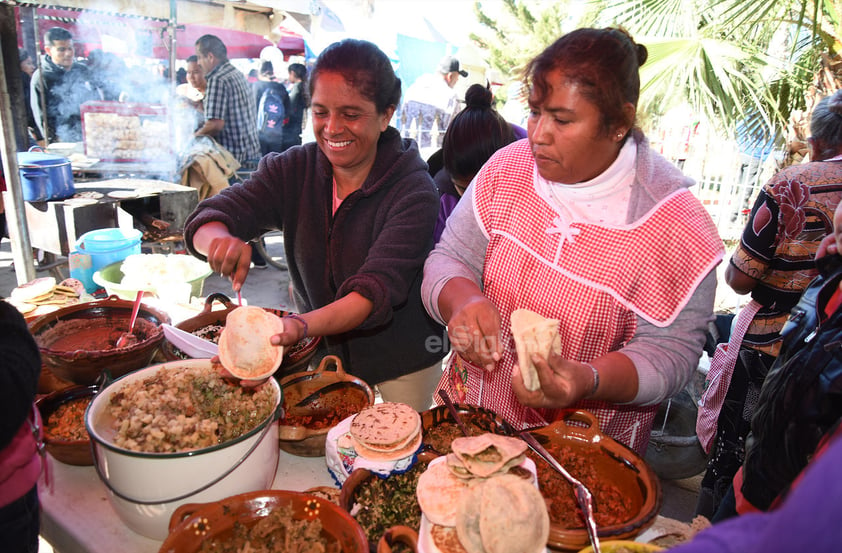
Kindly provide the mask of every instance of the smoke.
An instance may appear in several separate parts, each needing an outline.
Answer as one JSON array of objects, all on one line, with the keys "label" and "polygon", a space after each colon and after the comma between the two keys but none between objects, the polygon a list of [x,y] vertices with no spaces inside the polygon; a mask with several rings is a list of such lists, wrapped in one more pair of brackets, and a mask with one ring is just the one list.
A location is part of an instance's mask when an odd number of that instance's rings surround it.
[{"label": "smoke", "polygon": [[46,99],[36,92],[31,96],[40,109],[45,99],[52,142],[83,142],[83,136],[88,158],[123,160],[154,160],[171,159],[191,138],[200,121],[195,109],[186,110],[176,94],[174,85],[168,77],[169,59],[156,59],[152,54],[164,50],[153,46],[162,44],[161,32],[166,23],[160,21],[109,14],[98,11],[67,11],[75,18],[54,16],[41,22],[39,29],[41,37],[53,26],[65,27],[73,36],[75,63],[71,70],[67,71],[44,58],[41,65],[43,77],[47,92]]}]

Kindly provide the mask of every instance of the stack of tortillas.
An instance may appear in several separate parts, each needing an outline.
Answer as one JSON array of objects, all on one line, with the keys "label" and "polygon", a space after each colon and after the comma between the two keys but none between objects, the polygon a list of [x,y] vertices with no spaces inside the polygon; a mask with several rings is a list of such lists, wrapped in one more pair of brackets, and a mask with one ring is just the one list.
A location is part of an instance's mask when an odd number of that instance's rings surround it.
[{"label": "stack of tortillas", "polygon": [[392,402],[384,402],[365,408],[355,415],[351,422],[349,433],[350,441],[357,455],[372,461],[393,461],[413,455],[420,446],[422,441],[421,420],[420,414],[407,404]]},{"label": "stack of tortillas", "polygon": [[283,320],[276,315],[260,307],[252,306],[239,306],[226,316],[226,322],[218,342],[220,363],[235,377],[247,380],[257,380],[269,377],[279,368],[283,360],[284,348],[270,343],[271,336],[284,332]]},{"label": "stack of tortillas", "polygon": [[525,309],[518,309],[511,313],[511,329],[515,344],[518,357],[518,363],[525,387],[530,391],[534,391],[540,388],[540,383],[535,366],[531,359],[532,354],[538,354],[546,360],[551,353],[561,353],[561,340],[558,328],[560,320],[554,319],[548,319],[535,312]]},{"label": "stack of tortillas", "polygon": [[443,553],[506,553],[514,551],[532,553],[544,550],[549,533],[549,517],[544,500],[534,482],[509,472],[511,468],[525,462],[526,444],[519,439],[491,434],[485,434],[475,437],[458,438],[452,442],[452,452],[446,458],[433,461],[419,479],[416,491],[418,501],[425,519],[432,523],[430,534],[434,547]]},{"label": "stack of tortillas", "polygon": [[57,285],[55,277],[40,277],[14,288],[11,293],[8,301],[18,309],[23,315],[30,315],[43,314],[80,301],[80,296],[85,293],[84,287],[81,282],[75,279],[66,279]]}]

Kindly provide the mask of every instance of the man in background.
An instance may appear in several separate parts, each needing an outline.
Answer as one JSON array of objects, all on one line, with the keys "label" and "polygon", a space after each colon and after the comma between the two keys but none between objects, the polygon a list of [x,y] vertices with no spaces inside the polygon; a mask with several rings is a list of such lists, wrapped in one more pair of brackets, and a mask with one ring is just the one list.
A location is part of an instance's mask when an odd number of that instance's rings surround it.
[{"label": "man in background", "polygon": [[232,154],[243,167],[255,167],[260,157],[260,150],[256,117],[257,110],[253,91],[245,76],[228,61],[226,45],[216,36],[208,34],[201,37],[194,43],[198,63],[204,72],[207,85],[204,103],[205,124],[195,132],[196,136],[211,136]]},{"label": "man in background", "polygon": [[307,89],[307,69],[302,63],[293,63],[288,66],[288,83],[287,88],[290,104],[287,121],[284,126],[283,150],[285,150],[293,146],[302,144],[302,133],[306,112],[310,104],[309,93]]},{"label": "man in background", "polygon": [[[421,75],[407,91],[402,111],[402,123],[403,135],[409,137],[414,129],[419,147],[441,147],[444,134],[451,119],[460,109],[458,98],[454,88],[460,77],[468,77],[468,72],[460,68],[459,60],[451,56],[445,56],[439,63],[437,73]],[[437,130],[437,136],[433,142],[433,129]]]},{"label": "man in background", "polygon": [[203,102],[207,88],[207,82],[202,69],[198,63],[198,56],[192,55],[186,59],[186,69],[185,74],[186,78],[186,82],[178,85],[176,88],[176,93],[180,98],[184,98],[189,105],[201,112],[203,109]]},{"label": "man in background", "polygon": [[[80,106],[83,102],[101,99],[101,95],[87,66],[76,61],[72,35],[65,29],[55,26],[46,32],[44,38],[44,47],[46,52],[40,68],[32,74],[30,103],[35,121],[41,134],[47,138],[48,143],[61,142],[82,142],[82,130]],[[44,110],[41,106],[45,106],[47,129],[44,129]]]}]

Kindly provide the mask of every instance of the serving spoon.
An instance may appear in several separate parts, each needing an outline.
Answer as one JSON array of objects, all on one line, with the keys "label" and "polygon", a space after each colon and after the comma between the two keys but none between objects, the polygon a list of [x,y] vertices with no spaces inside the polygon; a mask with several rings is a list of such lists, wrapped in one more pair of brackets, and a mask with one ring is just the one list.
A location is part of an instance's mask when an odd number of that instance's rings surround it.
[{"label": "serving spoon", "polygon": [[131,345],[137,341],[137,337],[133,333],[134,328],[139,310],[144,294],[144,290],[138,290],[133,306],[129,326],[128,331],[120,336],[116,342],[116,347],[119,348],[125,347]]},{"label": "serving spoon", "polygon": [[538,441],[534,436],[527,431],[521,431],[519,435],[535,453],[545,460],[548,464],[563,476],[568,482],[574,486],[577,502],[584,515],[586,528],[590,542],[593,548],[593,553],[601,553],[593,511],[593,501],[591,492],[578,480],[569,473]]},{"label": "serving spoon", "polygon": [[438,393],[444,402],[454,420],[464,436],[469,437],[470,433],[458,413],[458,412],[449,395],[444,389],[440,389]]}]

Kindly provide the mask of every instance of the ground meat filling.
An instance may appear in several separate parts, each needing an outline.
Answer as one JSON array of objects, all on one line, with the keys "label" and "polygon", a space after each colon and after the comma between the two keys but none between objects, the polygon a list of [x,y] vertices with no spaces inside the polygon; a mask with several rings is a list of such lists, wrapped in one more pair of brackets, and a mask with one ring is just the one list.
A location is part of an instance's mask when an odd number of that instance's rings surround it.
[{"label": "ground meat filling", "polygon": [[270,384],[264,384],[254,389],[247,389],[223,379],[219,373],[210,366],[161,369],[151,376],[125,385],[111,397],[109,409],[116,428],[115,445],[133,451],[163,453],[180,452],[204,448],[223,443],[247,433],[269,417],[275,407],[276,391]]},{"label": "ground meat filling", "polygon": [[[596,469],[586,455],[578,454],[572,449],[566,446],[557,444],[544,444],[546,448],[552,456],[562,464],[574,478],[578,479],[591,493],[593,497],[594,518],[597,526],[614,526],[628,521],[631,516],[631,500],[623,496],[621,490],[611,482],[600,479]],[[573,486],[557,472],[530,450],[526,451],[536,464],[540,490],[546,501],[551,523],[567,529],[584,528],[584,520],[576,500]]]},{"label": "ground meat filling", "polygon": [[213,538],[203,541],[199,553],[273,553],[277,552],[292,553],[340,553],[341,549],[337,540],[323,531],[321,519],[302,520],[294,518],[294,511],[291,504],[274,510],[251,526],[247,526],[238,521],[234,523],[230,536]]}]

